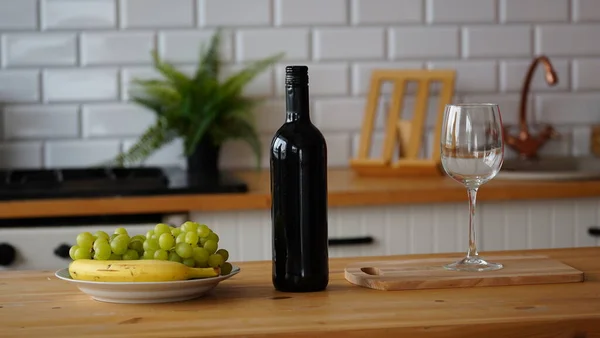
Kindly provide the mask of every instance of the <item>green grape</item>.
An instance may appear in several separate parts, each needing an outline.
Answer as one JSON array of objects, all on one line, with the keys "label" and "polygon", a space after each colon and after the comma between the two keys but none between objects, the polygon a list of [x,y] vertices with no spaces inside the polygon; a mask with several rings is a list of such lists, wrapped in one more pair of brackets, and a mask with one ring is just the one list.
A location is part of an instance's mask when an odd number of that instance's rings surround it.
[{"label": "green grape", "polygon": [[198,262],[196,261],[195,267],[200,268],[205,268],[209,267],[208,264],[208,260],[207,260],[203,262]]},{"label": "green grape", "polygon": [[140,241],[142,242],[146,240],[146,237],[143,235],[136,235],[130,238],[131,241]]},{"label": "green grape", "polygon": [[171,228],[168,224],[160,223],[156,225],[154,229],[154,234],[158,236],[159,236],[163,233],[170,233],[171,229]]},{"label": "green grape", "polygon": [[73,256],[74,256],[74,260],[85,259],[91,259],[92,255],[90,249],[84,247],[80,247],[76,249]]},{"label": "green grape", "polygon": [[113,252],[118,255],[122,255],[123,254],[127,251],[129,242],[129,236],[124,234],[120,234],[111,241],[110,245],[112,249],[112,253]]},{"label": "green grape", "polygon": [[175,244],[175,239],[171,233],[162,233],[159,238],[158,242],[161,249],[165,250],[169,250],[172,249]]},{"label": "green grape", "polygon": [[110,257],[112,252],[111,251],[111,245],[106,241],[101,241],[95,248],[94,259],[101,260],[108,260]]},{"label": "green grape", "polygon": [[185,237],[186,233],[184,232],[183,232],[179,234],[176,239],[176,244],[183,243],[185,243]]},{"label": "green grape", "polygon": [[221,275],[227,275],[231,273],[233,267],[232,267],[231,263],[227,262],[226,262],[222,264],[221,269]]},{"label": "green grape", "polygon": [[175,248],[175,252],[181,257],[184,259],[192,257],[193,253],[193,249],[192,248],[189,244],[185,243],[178,243]]},{"label": "green grape", "polygon": [[185,234],[185,238],[184,241],[189,244],[193,246],[193,245],[197,245],[198,241],[198,236],[196,232],[195,231],[193,232],[188,232]]},{"label": "green grape", "polygon": [[167,260],[169,257],[169,255],[167,251],[162,249],[158,249],[160,250],[156,250],[154,254],[154,259],[159,260]]},{"label": "green grape", "polygon": [[176,237],[181,233],[181,229],[179,228],[172,228],[171,230],[171,234],[175,237]]},{"label": "green grape", "polygon": [[193,258],[187,258],[183,260],[183,264],[184,264],[189,267],[195,267],[195,262]]},{"label": "green grape", "polygon": [[216,254],[218,254],[222,256],[225,262],[226,261],[227,261],[229,257],[229,254],[227,250],[223,249],[220,249],[216,251]]},{"label": "green grape", "polygon": [[143,242],[139,240],[134,240],[136,241],[130,241],[127,248],[137,251],[139,255],[143,254],[144,249],[143,244]]},{"label": "green grape", "polygon": [[213,254],[208,257],[208,265],[211,267],[216,268],[221,266],[224,262],[224,260],[222,256],[218,254]]},{"label": "green grape", "polygon": [[146,234],[146,238],[151,238],[152,236],[153,234],[154,236],[154,230],[149,230]]},{"label": "green grape", "polygon": [[204,249],[206,249],[210,254],[214,254],[217,251],[218,247],[218,243],[213,240],[207,240],[204,244]]},{"label": "green grape", "polygon": [[143,259],[154,259],[155,250],[145,250],[143,255]]},{"label": "green grape", "polygon": [[155,251],[159,249],[160,247],[157,239],[147,239],[143,244],[143,246],[144,250],[148,251],[149,250]]},{"label": "green grape", "polygon": [[206,237],[208,241],[209,240],[213,240],[218,243],[219,241],[219,237],[216,233],[212,232]]},{"label": "green grape", "polygon": [[77,245],[82,248],[88,248],[88,249],[92,248],[94,241],[94,236],[89,232],[84,232],[79,234],[78,234],[76,238]]},{"label": "green grape", "polygon": [[182,258],[175,252],[171,252],[170,251],[168,260],[171,261],[177,262],[181,263],[182,262]]},{"label": "green grape", "polygon": [[200,224],[197,230],[198,235],[200,238],[204,238],[208,236],[211,232],[210,228],[206,225],[204,224]]},{"label": "green grape", "polygon": [[120,255],[118,255],[114,253],[113,252],[109,258],[109,260],[122,260],[122,256]]},{"label": "green grape", "polygon": [[137,260],[141,257],[140,256],[137,250],[129,249],[123,254],[122,259],[125,260]]},{"label": "green grape", "polygon": [[128,233],[126,229],[122,227],[120,227],[115,229],[114,234],[121,234],[128,235]]},{"label": "green grape", "polygon": [[69,251],[69,255],[73,261],[74,259],[75,261],[75,253],[79,247],[78,245],[75,245],[71,246],[71,247]]},{"label": "green grape", "polygon": [[102,231],[96,231],[94,234],[94,235],[97,239],[102,238],[106,239],[107,241],[111,238],[110,237],[106,232]]},{"label": "green grape", "polygon": [[193,247],[193,257],[197,264],[199,263],[203,263],[201,264],[208,262],[209,254],[207,250],[203,248],[199,247],[195,247],[194,249]]},{"label": "green grape", "polygon": [[190,221],[188,221],[183,224],[182,224],[181,228],[183,232],[196,232],[198,228],[198,223],[197,223]]},{"label": "green grape", "polygon": [[92,248],[95,250],[97,250],[98,245],[101,245],[99,244],[104,243],[109,244],[108,240],[102,237],[98,237],[94,242]]},{"label": "green grape", "polygon": [[118,236],[120,235],[118,234],[111,234],[109,238],[109,241],[111,241]]}]

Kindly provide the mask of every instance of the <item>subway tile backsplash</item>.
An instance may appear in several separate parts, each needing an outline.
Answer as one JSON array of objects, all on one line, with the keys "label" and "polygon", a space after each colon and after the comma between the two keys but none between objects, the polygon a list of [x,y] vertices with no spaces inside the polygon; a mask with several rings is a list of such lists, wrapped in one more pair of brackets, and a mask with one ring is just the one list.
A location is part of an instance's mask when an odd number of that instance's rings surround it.
[{"label": "subway tile backsplash", "polygon": [[[301,63],[310,66],[313,119],[328,140],[330,166],[347,166],[349,158],[356,154],[371,70],[381,68],[441,69],[450,67],[458,70],[454,102],[498,102],[506,125],[515,125],[518,121],[520,92],[526,70],[533,57],[543,53],[550,57],[558,73],[559,83],[553,87],[546,85],[541,69],[536,72],[527,104],[531,121],[553,123],[562,135],[544,147],[543,154],[589,154],[590,124],[600,123],[600,1],[594,0],[0,0],[0,6],[0,131],[0,167],[20,167],[25,168],[86,166],[106,161],[133,144],[136,138],[155,118],[153,113],[129,102],[130,81],[135,78],[151,78],[159,75],[152,68],[149,51],[156,48],[161,55],[190,74],[195,70],[200,45],[208,42],[216,27],[224,27],[222,52],[226,62],[224,73],[229,74],[248,61],[282,52],[286,53],[285,59],[256,78],[245,90],[246,95],[266,97],[265,103],[256,111],[258,127],[265,152],[261,164],[268,167],[267,151],[273,133],[284,120],[283,79],[284,65]],[[227,168],[253,168],[255,159],[246,144],[233,140],[224,147],[220,165]],[[177,140],[148,159],[144,165],[186,165],[181,153],[181,141]],[[384,120],[380,116],[376,123],[374,152],[380,152]],[[431,147],[433,112],[431,108],[427,124],[430,131],[424,142]],[[403,112],[410,114],[411,102],[409,98]],[[416,88],[409,86],[406,93],[413,96]],[[389,96],[391,88],[387,84],[382,91]]]}]

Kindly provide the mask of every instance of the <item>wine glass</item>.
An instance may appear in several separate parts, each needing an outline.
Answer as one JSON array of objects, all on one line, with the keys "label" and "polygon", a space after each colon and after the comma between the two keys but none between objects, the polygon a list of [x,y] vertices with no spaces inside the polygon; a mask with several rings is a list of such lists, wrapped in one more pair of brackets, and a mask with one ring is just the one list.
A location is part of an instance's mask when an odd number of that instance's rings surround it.
[{"label": "wine glass", "polygon": [[469,244],[466,256],[460,260],[444,266],[447,270],[460,271],[491,271],[504,268],[501,263],[488,262],[479,256],[476,243],[475,223],[476,201],[477,192],[480,186],[495,177],[501,168],[504,156],[503,128],[500,111],[498,105],[489,103],[471,103],[469,104],[452,104],[446,105],[441,133],[441,158],[444,171],[452,178],[465,186],[467,190],[469,202]]}]

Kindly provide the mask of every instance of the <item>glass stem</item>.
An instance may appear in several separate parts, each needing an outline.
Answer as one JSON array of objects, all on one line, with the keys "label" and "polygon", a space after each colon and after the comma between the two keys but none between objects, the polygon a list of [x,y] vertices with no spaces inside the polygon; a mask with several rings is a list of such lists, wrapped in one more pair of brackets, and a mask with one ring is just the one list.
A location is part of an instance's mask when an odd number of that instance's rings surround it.
[{"label": "glass stem", "polygon": [[469,201],[469,247],[467,253],[467,257],[474,257],[478,256],[478,253],[476,243],[476,234],[475,230],[476,226],[476,201],[478,188],[468,188],[467,190]]}]

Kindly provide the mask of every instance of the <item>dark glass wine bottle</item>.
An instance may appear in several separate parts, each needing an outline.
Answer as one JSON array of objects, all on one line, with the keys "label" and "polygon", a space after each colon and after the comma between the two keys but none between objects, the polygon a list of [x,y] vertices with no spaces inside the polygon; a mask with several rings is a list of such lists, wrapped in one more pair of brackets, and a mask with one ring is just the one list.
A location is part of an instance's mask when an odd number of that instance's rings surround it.
[{"label": "dark glass wine bottle", "polygon": [[293,292],[310,292],[325,290],[329,281],[328,250],[327,158],[327,147],[323,134],[311,123],[309,105],[308,68],[304,66],[287,66],[285,82],[286,94],[286,121],[276,133],[271,143],[270,158],[272,204],[271,209],[273,245],[273,285],[278,291]]}]

